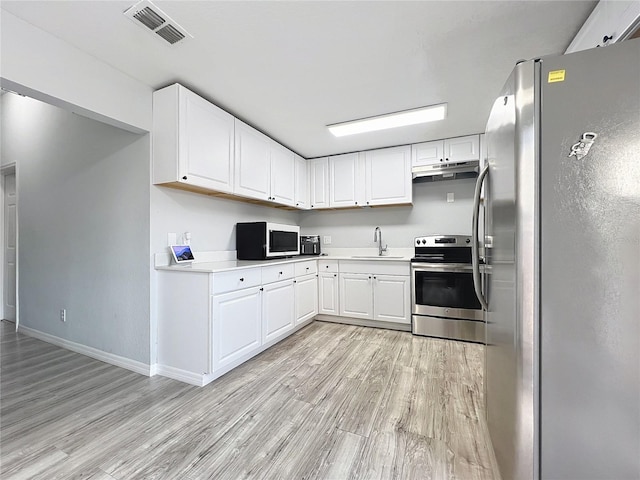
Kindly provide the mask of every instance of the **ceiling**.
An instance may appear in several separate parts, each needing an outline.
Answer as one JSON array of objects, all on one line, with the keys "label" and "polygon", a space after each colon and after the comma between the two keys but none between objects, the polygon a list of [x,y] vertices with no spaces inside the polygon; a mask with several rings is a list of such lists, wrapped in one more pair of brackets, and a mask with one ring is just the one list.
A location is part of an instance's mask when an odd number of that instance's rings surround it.
[{"label": "ceiling", "polygon": [[[424,141],[482,132],[494,100],[517,60],[562,53],[596,5],[595,1],[270,1],[157,1],[153,2],[195,37],[171,47],[122,15],[135,1],[0,1],[1,8],[58,37],[155,89],[179,82],[307,158]],[[448,118],[440,122],[339,138],[330,134],[325,125],[443,102],[448,102]]]}]

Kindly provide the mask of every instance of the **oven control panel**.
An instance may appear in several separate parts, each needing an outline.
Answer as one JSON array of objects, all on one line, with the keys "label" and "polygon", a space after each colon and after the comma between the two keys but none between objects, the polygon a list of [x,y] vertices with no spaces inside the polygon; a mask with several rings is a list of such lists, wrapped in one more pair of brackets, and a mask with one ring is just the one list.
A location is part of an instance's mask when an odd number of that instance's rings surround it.
[{"label": "oven control panel", "polygon": [[433,235],[429,236],[416,237],[413,244],[417,247],[444,247],[451,246],[449,247],[471,246],[471,237],[454,235],[452,236]]}]

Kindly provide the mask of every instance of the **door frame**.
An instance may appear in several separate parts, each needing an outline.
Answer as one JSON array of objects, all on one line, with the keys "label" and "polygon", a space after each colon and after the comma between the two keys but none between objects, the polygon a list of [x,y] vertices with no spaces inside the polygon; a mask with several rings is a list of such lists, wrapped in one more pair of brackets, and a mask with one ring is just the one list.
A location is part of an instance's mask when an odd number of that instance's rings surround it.
[{"label": "door frame", "polygon": [[4,318],[4,266],[5,262],[4,255],[4,237],[5,221],[4,212],[5,176],[14,174],[16,178],[16,300],[16,317],[15,326],[17,332],[19,324],[19,233],[19,204],[18,181],[18,170],[16,162],[11,163],[0,167],[0,222],[3,234],[0,237],[0,250],[2,258],[2,262],[0,262],[0,295],[2,298],[2,303],[0,306],[0,318]]}]

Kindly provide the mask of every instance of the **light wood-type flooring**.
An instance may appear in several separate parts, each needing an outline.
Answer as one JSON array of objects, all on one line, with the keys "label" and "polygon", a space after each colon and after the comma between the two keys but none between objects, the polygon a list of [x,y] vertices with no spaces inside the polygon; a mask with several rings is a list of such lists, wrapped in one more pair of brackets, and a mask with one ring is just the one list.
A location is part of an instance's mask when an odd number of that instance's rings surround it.
[{"label": "light wood-type flooring", "polygon": [[5,479],[89,479],[93,480],[166,479],[431,479],[488,480],[497,478],[482,411],[483,346],[413,336],[409,333],[320,322],[315,322],[202,389],[161,377],[145,377],[13,332],[13,324],[2,322],[0,329],[1,383],[0,478]]}]

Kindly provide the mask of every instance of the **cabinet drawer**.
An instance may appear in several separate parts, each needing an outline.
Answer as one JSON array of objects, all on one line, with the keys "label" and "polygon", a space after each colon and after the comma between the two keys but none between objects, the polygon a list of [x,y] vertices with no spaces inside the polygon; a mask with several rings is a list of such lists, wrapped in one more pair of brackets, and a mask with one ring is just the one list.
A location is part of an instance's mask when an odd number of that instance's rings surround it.
[{"label": "cabinet drawer", "polygon": [[336,260],[319,260],[318,265],[318,271],[320,272],[324,272],[337,273],[338,271],[338,261]]},{"label": "cabinet drawer", "polygon": [[260,268],[253,268],[251,269],[245,269],[235,270],[227,272],[217,273],[213,275],[212,289],[212,294],[216,295],[222,293],[238,290],[260,285],[261,283],[261,273]]},{"label": "cabinet drawer", "polygon": [[282,264],[262,267],[262,284],[266,284],[271,283],[282,280],[289,279],[294,277],[294,264]]},{"label": "cabinet drawer", "polygon": [[316,274],[318,269],[317,268],[317,263],[316,259],[311,261],[300,262],[294,264],[295,270],[295,276],[298,277],[303,275],[312,274]]}]

